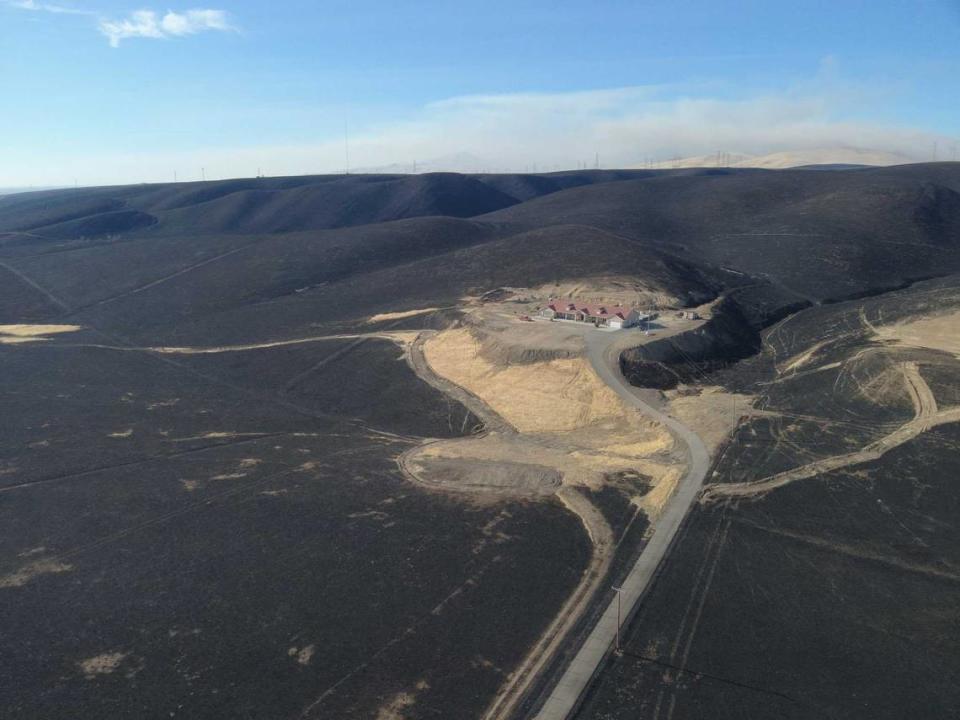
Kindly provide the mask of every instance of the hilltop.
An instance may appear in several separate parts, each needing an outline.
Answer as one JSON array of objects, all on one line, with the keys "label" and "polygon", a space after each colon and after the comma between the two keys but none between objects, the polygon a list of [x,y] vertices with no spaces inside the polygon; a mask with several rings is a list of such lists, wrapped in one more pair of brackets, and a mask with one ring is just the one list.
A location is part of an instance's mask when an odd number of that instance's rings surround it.
[{"label": "hilltop", "polygon": [[785,169],[813,166],[831,166],[842,168],[901,165],[919,162],[914,158],[901,153],[864,148],[850,147],[829,147],[775,152],[759,155],[734,152],[718,152],[714,154],[678,158],[635,166],[655,169],[719,167],[744,168]]}]

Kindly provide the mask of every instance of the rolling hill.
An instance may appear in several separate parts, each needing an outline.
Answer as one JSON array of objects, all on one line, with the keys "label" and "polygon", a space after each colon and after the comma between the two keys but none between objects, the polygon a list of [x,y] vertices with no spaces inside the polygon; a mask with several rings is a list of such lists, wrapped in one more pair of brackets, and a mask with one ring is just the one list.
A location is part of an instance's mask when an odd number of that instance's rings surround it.
[{"label": "rolling hill", "polygon": [[655,163],[653,168],[685,168],[718,167],[779,169],[785,169],[809,166],[832,166],[853,167],[902,165],[917,162],[915,158],[899,153],[853,147],[828,147],[810,149],[774,152],[762,155],[754,155],[742,153],[724,153],[687,157]]},{"label": "rolling hill", "polygon": [[[580,519],[555,497],[467,501],[410,483],[397,461],[410,448],[489,437],[473,407],[418,376],[410,349],[419,333],[465,322],[464,307],[488,308],[488,299],[622,281],[656,299],[664,315],[696,306],[707,318],[682,332],[656,334],[620,355],[622,372],[666,409],[735,403],[707,488],[722,501],[697,506],[636,621],[624,629],[625,653],[605,665],[579,719],[629,718],[661,696],[689,718],[780,717],[896,718],[931,701],[951,714],[957,707],[957,590],[954,468],[960,371],[947,336],[960,299],[960,163],[937,163],[830,171],[710,168],[487,175],[339,175],[57,190],[0,196],[0,527],[0,634],[0,715],[12,718],[137,717],[149,712],[217,718],[383,718],[398,707],[411,718],[479,718],[580,582],[595,548]],[[642,534],[648,523],[636,503],[604,488],[583,490],[579,497]],[[604,593],[640,544],[614,552]],[[503,321],[521,335],[532,328],[506,299]],[[685,461],[667,442],[658,450],[664,463]],[[713,432],[723,426],[719,410],[700,419]],[[532,367],[517,353],[509,371],[520,376]],[[557,384],[557,395],[576,394],[578,387]]]}]

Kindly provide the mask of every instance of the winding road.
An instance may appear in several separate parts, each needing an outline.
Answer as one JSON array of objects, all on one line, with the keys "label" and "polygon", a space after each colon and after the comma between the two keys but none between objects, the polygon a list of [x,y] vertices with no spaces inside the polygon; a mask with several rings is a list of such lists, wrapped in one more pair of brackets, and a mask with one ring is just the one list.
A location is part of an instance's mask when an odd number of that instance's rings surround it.
[{"label": "winding road", "polygon": [[[705,480],[710,464],[709,453],[698,435],[675,419],[644,402],[620,372],[619,357],[623,343],[618,333],[592,332],[586,335],[587,357],[598,376],[631,407],[667,427],[687,448],[688,470],[657,522],[645,548],[622,584],[620,595],[622,617],[628,617],[651,582],[659,566],[665,557],[689,509],[696,500]],[[552,691],[537,715],[535,720],[567,720],[576,710],[597,670],[614,645],[617,633],[618,599],[614,597]]]}]

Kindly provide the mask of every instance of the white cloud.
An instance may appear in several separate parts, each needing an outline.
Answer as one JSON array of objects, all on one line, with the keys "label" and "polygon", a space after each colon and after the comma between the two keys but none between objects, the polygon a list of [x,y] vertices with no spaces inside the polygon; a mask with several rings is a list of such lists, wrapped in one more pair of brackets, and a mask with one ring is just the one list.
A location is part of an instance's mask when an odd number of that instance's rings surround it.
[{"label": "white cloud", "polygon": [[169,11],[162,16],[151,10],[139,10],[131,13],[128,18],[120,20],[100,20],[99,30],[107,37],[112,47],[118,47],[122,40],[132,38],[145,38],[162,39],[178,36],[190,35],[208,31],[230,31],[235,29],[230,23],[228,14],[224,10],[204,9],[193,9],[180,13]]},{"label": "white cloud", "polygon": [[35,0],[7,0],[5,4],[12,7],[25,10],[58,14],[92,15],[92,12],[67,6],[38,2]]},{"label": "white cloud", "polygon": [[215,30],[226,31],[232,29],[227,19],[226,12],[219,10],[197,9],[189,10],[183,14],[169,12],[164,16],[161,24],[165,32],[174,35],[192,34],[206,30]]}]

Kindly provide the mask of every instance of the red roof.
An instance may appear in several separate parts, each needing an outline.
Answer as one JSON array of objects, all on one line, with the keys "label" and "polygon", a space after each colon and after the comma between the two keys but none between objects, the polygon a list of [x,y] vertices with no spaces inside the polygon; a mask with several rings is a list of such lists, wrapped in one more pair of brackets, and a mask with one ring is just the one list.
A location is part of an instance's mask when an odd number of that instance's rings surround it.
[{"label": "red roof", "polygon": [[580,303],[564,303],[557,301],[549,303],[548,307],[555,312],[562,313],[579,312],[591,317],[608,319],[611,317],[618,317],[624,320],[632,309],[620,306],[592,305]]}]

